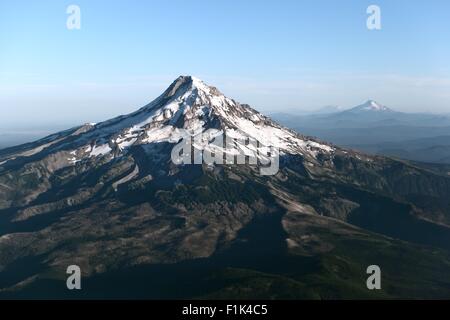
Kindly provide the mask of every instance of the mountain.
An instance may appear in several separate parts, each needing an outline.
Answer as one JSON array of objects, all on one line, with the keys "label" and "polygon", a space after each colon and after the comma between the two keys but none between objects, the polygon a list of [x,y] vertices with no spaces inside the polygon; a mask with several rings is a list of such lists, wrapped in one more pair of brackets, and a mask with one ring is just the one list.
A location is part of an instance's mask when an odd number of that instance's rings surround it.
[{"label": "mountain", "polygon": [[370,128],[377,127],[400,126],[427,127],[446,127],[450,126],[450,117],[446,115],[440,115],[425,113],[409,113],[396,111],[385,106],[373,100],[370,100],[360,105],[339,112],[325,113],[317,112],[307,115],[285,114],[279,113],[273,115],[274,119],[282,121],[287,126],[302,130],[304,127],[307,130],[316,128],[320,130],[324,129],[341,128]]},{"label": "mountain", "polygon": [[[343,110],[341,109],[335,109],[335,112],[317,112],[306,115],[284,114],[276,114],[272,115],[275,120],[279,121],[285,125],[301,132],[311,132],[315,136],[315,129],[319,130],[337,128],[362,128],[389,125],[397,125],[408,124],[417,120],[415,116],[400,112],[395,111],[373,100],[370,100],[358,106]],[[419,118],[424,117],[420,114]]]},{"label": "mountain", "polygon": [[235,138],[244,132],[251,137],[268,146],[277,146],[283,152],[302,154],[306,157],[311,157],[317,149],[323,149],[327,151],[332,148],[302,138],[291,130],[281,127],[253,109],[246,105],[242,105],[222,95],[216,88],[208,86],[198,79],[191,77],[180,77],[159,97],[148,105],[131,114],[119,117],[97,124],[90,124],[48,137],[35,143],[0,151],[0,160],[7,168],[15,163],[10,160],[15,160],[25,155],[30,156],[46,154],[53,154],[57,157],[55,170],[100,157],[109,161],[125,155],[132,148],[138,146],[153,148],[155,144],[171,143],[178,142],[183,136],[182,128],[193,135],[198,131],[213,130],[212,134],[226,128],[229,133],[233,132]]},{"label": "mountain", "polygon": [[[450,179],[448,175],[404,162],[342,148],[298,133],[280,125],[248,106],[226,97],[217,89],[191,76],[182,76],[175,80],[161,96],[133,113],[95,124],[88,124],[57,133],[40,140],[0,151],[0,298],[264,298],[268,299],[417,298],[450,297],[450,282],[445,275],[450,271]],[[65,288],[68,265],[80,265],[83,277],[83,291],[70,291]],[[369,291],[366,286],[367,266],[378,264],[383,271],[383,290]],[[267,165],[277,161],[276,170],[266,173]],[[246,163],[237,162],[243,154]],[[224,135],[226,144],[218,143]]]},{"label": "mountain", "polygon": [[[398,112],[372,100],[370,100],[363,104],[344,111],[325,115],[318,113],[306,116],[298,116],[290,114],[274,114],[273,118],[286,126],[303,133],[343,146],[371,153],[397,157],[409,160],[422,161],[437,163],[450,163],[448,155],[448,149],[443,138],[450,135],[450,118],[446,115],[440,115],[421,113],[412,113]],[[420,144],[420,148],[416,146]]]},{"label": "mountain", "polygon": [[391,109],[373,100],[369,100],[364,103],[355,107],[339,112],[331,114],[327,116],[320,117],[319,114],[315,121],[321,121],[323,120],[330,125],[342,127],[348,126],[351,127],[356,127],[392,124],[400,124],[404,121],[410,122],[409,115],[398,112]]},{"label": "mountain", "polygon": [[363,104],[350,109],[343,112],[359,113],[362,112],[374,112],[389,113],[394,111],[385,106],[380,104],[377,102],[373,100],[369,100]]}]

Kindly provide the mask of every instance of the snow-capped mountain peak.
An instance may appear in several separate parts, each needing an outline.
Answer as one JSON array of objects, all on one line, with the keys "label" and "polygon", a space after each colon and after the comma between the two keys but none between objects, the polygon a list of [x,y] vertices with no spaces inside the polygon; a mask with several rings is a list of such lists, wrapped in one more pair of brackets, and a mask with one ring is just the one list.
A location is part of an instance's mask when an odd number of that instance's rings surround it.
[{"label": "snow-capped mountain peak", "polygon": [[353,108],[351,111],[368,111],[387,112],[392,111],[392,110],[385,106],[373,100],[368,100],[363,104]]},{"label": "snow-capped mountain peak", "polygon": [[299,153],[299,149],[321,149],[329,152],[333,148],[311,141],[305,141],[299,135],[288,129],[280,126],[247,105],[239,103],[223,95],[217,88],[207,85],[200,79],[190,76],[179,76],[164,93],[152,102],[132,114],[120,117],[98,124],[91,134],[110,135],[105,140],[109,140],[108,144],[112,150],[115,143],[121,151],[133,145],[166,142],[175,143],[182,139],[182,131],[186,131],[192,134],[212,129],[219,131],[223,130],[237,137],[247,136],[256,140],[266,146],[274,146],[287,153]]},{"label": "snow-capped mountain peak", "polygon": [[[241,104],[223,95],[217,88],[208,85],[199,79],[191,76],[180,76],[157,98],[149,104],[130,114],[121,116],[96,124],[89,125],[77,130],[68,137],[62,137],[38,146],[32,150],[27,150],[27,156],[42,152],[66,152],[69,165],[74,165],[85,160],[100,157],[112,160],[128,153],[131,148],[139,146],[145,147],[156,144],[176,144],[186,137],[186,132],[193,137],[206,132],[222,133],[237,140],[254,139],[262,146],[277,148],[281,154],[300,154],[314,161],[319,153],[333,153],[335,148],[302,136],[291,130],[277,124],[270,119],[245,104]],[[247,147],[244,143],[236,146],[245,152]]]}]

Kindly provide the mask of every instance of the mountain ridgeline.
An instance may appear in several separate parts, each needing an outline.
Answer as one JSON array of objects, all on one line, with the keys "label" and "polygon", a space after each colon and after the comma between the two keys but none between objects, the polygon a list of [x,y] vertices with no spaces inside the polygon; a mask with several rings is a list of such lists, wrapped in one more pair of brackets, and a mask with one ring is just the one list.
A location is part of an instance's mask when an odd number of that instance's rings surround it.
[{"label": "mountain ridgeline", "polygon": [[413,113],[399,112],[385,106],[373,100],[368,100],[365,104],[345,110],[338,107],[320,109],[316,112],[305,115],[281,114],[271,115],[274,119],[287,126],[305,134],[312,135],[339,145],[373,154],[377,154],[420,162],[442,165],[450,165],[450,116],[445,114]]},{"label": "mountain ridgeline", "polygon": [[[88,124],[57,133],[38,141],[0,151],[0,298],[196,298],[335,299],[352,298],[450,298],[450,226],[450,177],[407,162],[346,149],[298,133],[280,125],[246,105],[224,96],[218,89],[190,76],[182,76],[175,80],[161,96],[135,112],[96,124]],[[173,164],[170,151],[182,138],[182,131],[198,134],[207,130],[232,132],[237,135],[244,135],[280,150],[279,169],[275,175],[259,175],[258,165],[206,164]],[[79,265],[83,275],[83,291],[69,291],[65,286],[68,265]],[[366,286],[366,268],[372,264],[380,265],[383,277],[383,290],[368,290]],[[368,105],[385,113],[394,112],[375,103]],[[203,150],[209,146],[196,146]]]}]

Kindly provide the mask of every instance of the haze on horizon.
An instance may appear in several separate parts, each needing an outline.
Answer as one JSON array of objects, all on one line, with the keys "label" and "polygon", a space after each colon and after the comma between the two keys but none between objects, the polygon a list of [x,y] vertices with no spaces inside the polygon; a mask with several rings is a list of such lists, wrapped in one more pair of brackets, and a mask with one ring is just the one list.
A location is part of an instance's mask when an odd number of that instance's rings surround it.
[{"label": "haze on horizon", "polygon": [[[62,126],[103,120],[133,111],[153,100],[181,74],[197,76],[209,84],[216,86],[226,95],[266,113],[311,111],[331,104],[349,108],[373,99],[397,111],[450,113],[450,22],[447,18],[450,2],[443,0],[422,2],[374,0],[366,0],[298,2],[293,0],[279,1],[170,1],[129,2],[91,1],[44,1],[37,3],[7,0],[0,3],[0,104],[4,115],[0,118],[0,127],[21,127],[57,124]],[[381,8],[382,30],[366,29],[367,7],[374,3]],[[72,3],[81,8],[81,30],[66,29],[66,9]]]}]

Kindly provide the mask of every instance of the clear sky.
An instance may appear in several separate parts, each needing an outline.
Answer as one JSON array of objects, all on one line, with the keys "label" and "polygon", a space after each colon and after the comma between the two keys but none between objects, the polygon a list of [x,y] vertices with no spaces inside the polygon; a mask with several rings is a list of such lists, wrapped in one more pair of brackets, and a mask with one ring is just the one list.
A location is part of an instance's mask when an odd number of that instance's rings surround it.
[{"label": "clear sky", "polygon": [[[116,115],[130,112],[151,101],[180,74],[194,75],[217,87],[227,95],[266,113],[320,108],[326,105],[354,106],[370,98],[398,110],[409,111],[450,112],[450,1],[446,0],[339,0],[272,0],[126,0],[100,0],[46,1],[0,0],[0,126],[34,123],[77,123],[103,120]],[[367,30],[367,6],[375,4],[381,8],[381,30]],[[81,30],[68,30],[66,9],[73,3],[81,8]]]}]

